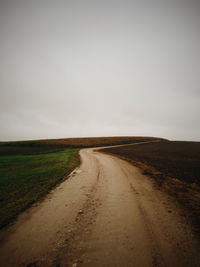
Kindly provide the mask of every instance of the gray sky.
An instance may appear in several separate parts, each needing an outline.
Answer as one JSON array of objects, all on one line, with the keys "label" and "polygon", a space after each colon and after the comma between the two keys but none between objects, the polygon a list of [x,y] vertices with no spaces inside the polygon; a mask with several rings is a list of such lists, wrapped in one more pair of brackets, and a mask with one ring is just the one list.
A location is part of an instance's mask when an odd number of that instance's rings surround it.
[{"label": "gray sky", "polygon": [[200,43],[200,1],[196,0],[137,1],[119,0],[24,0],[0,0],[0,126],[0,140],[14,140],[86,136],[141,135],[158,136],[174,139],[200,140],[200,55],[199,51]]}]

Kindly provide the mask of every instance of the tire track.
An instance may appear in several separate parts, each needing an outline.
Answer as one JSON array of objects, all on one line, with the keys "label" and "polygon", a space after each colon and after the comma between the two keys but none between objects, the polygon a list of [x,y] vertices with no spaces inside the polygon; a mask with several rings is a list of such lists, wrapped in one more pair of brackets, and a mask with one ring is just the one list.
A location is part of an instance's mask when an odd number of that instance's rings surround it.
[{"label": "tire track", "polygon": [[84,246],[84,240],[89,238],[97,217],[98,213],[98,208],[101,204],[100,199],[96,197],[96,193],[98,189],[98,186],[101,174],[100,166],[98,161],[95,157],[95,159],[97,166],[97,171],[96,180],[93,186],[90,191],[86,195],[87,199],[82,207],[77,214],[74,222],[67,226],[68,230],[64,241],[59,249],[54,261],[53,260],[52,266],[65,266],[67,263],[67,266],[77,266],[82,264],[84,255],[86,249]]}]

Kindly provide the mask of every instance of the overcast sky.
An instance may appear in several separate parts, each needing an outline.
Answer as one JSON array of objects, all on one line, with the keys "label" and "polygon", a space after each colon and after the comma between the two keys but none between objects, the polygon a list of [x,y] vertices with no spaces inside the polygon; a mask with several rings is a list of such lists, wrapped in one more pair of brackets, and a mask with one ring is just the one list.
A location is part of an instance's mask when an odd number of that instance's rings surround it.
[{"label": "overcast sky", "polygon": [[67,137],[90,136],[137,135],[159,136],[173,139],[200,140],[200,8],[200,1],[190,0],[143,1],[139,0],[53,0],[0,0],[0,140],[14,140]]}]

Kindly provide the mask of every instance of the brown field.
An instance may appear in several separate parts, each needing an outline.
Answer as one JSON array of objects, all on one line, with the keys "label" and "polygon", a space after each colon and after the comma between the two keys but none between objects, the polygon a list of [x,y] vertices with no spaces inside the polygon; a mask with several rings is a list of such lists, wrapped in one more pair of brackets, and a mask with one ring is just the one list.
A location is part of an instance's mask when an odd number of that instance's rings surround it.
[{"label": "brown field", "polygon": [[188,219],[192,221],[196,231],[200,234],[200,156],[200,142],[169,141],[170,142],[159,142],[125,146],[119,147],[108,148],[101,150],[101,151],[118,156],[129,161],[143,170],[143,173],[148,175],[156,181],[155,186],[171,195],[181,206],[186,212],[182,214],[188,217]]},{"label": "brown field", "polygon": [[151,143],[139,145],[127,146],[112,148],[106,148],[104,151],[119,155],[129,159],[139,161],[145,164],[149,165],[153,167],[164,174],[168,176],[178,178],[183,181],[190,183],[190,184],[195,183],[200,185],[200,142],[189,142],[173,141],[168,142],[163,142]]},{"label": "brown field", "polygon": [[57,139],[35,140],[26,141],[6,142],[0,142],[0,155],[23,155],[43,153],[61,151],[67,148],[82,148],[87,147],[104,146],[111,145],[128,144],[132,143],[149,141],[154,140],[165,140],[161,138],[149,137],[125,136],[127,137],[101,137],[79,138],[71,138]]}]

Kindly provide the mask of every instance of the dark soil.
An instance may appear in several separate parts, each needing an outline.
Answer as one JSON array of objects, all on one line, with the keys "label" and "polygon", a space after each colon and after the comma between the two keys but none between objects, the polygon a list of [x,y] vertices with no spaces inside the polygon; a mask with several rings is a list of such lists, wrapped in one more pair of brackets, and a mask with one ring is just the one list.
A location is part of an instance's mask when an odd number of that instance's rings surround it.
[{"label": "dark soil", "polygon": [[184,216],[192,223],[194,230],[200,238],[200,142],[165,141],[167,142],[159,142],[125,146],[119,147],[108,148],[101,150],[102,152],[112,154],[127,160],[136,166],[142,169],[143,173],[154,179],[156,187],[172,196],[174,199],[180,206],[183,211],[181,216]]},{"label": "dark soil", "polygon": [[192,184],[193,183],[200,185],[200,142],[193,142],[171,141],[166,142],[161,142],[144,144],[111,148],[107,148],[103,150],[103,151],[122,156],[126,158],[138,161],[151,166],[168,176],[178,178],[182,181]]}]

